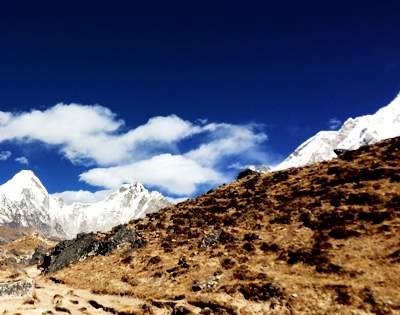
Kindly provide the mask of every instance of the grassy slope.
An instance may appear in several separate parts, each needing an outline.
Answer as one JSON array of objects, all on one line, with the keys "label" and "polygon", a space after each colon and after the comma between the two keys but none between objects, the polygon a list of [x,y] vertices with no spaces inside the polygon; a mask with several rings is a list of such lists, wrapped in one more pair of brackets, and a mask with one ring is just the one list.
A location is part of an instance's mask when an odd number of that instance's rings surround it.
[{"label": "grassy slope", "polygon": [[[134,253],[125,246],[107,256],[94,257],[73,265],[52,275],[67,284],[101,293],[134,295],[147,301],[147,310],[171,309],[175,305],[183,305],[194,312],[208,308],[217,314],[261,314],[267,311],[273,313],[336,314],[362,310],[380,314],[400,313],[400,139],[392,139],[361,149],[339,159],[296,169],[261,175],[253,175],[223,186],[202,196],[163,210],[129,224],[147,240],[148,245]],[[215,235],[220,235],[215,244],[209,244]]]}]

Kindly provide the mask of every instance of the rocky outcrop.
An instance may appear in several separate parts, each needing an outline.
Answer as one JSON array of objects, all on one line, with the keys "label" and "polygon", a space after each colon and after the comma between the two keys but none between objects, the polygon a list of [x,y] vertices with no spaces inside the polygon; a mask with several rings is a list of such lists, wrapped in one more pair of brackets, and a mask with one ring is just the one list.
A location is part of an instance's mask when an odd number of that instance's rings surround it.
[{"label": "rocky outcrop", "polygon": [[53,248],[49,253],[44,255],[43,259],[36,258],[43,263],[41,265],[45,273],[49,273],[57,271],[71,264],[85,259],[90,256],[101,255],[105,255],[123,244],[129,244],[132,250],[142,247],[146,244],[145,240],[138,235],[135,231],[124,225],[116,226],[109,234],[80,233],[75,239],[62,241]]},{"label": "rocky outcrop", "polygon": [[239,174],[238,174],[236,179],[238,180],[251,175],[255,175],[259,174],[259,172],[248,168],[246,169],[245,169],[239,172]]}]

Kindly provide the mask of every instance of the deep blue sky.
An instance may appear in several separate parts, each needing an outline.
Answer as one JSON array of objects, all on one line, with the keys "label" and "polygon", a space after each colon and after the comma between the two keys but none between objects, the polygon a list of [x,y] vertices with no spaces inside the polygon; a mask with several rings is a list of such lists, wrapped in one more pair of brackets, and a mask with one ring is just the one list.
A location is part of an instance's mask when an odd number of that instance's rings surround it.
[{"label": "deep blue sky", "polygon": [[[0,111],[24,111],[34,108],[47,108],[59,102],[103,105],[111,109],[131,127],[144,123],[151,116],[173,114],[192,121],[198,118],[234,123],[256,122],[265,124],[265,130],[269,137],[268,150],[283,157],[318,130],[327,129],[327,121],[334,117],[341,119],[373,112],[393,99],[400,89],[400,1],[240,1],[206,1],[196,2],[152,1],[108,2],[105,6],[98,2],[82,1],[78,4],[67,2],[62,6],[54,2],[21,1],[0,4]],[[88,187],[76,182],[77,175],[84,167],[71,167],[70,163],[52,151],[31,146],[14,148],[29,156],[31,165],[51,191]],[[12,175],[20,166],[9,163],[2,163],[0,175],[1,182]]]}]

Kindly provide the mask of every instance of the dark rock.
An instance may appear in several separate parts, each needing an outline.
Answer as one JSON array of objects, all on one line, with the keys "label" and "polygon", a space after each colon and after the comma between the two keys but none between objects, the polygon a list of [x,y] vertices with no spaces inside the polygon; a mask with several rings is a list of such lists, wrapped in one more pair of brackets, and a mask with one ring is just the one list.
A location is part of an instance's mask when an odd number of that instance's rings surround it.
[{"label": "dark rock", "polygon": [[35,250],[31,258],[28,262],[29,265],[34,265],[34,264],[38,265],[42,265],[44,261],[44,259],[47,253],[47,251],[44,247],[39,245]]},{"label": "dark rock", "polygon": [[239,174],[238,174],[236,179],[239,180],[245,177],[252,175],[258,175],[260,174],[256,171],[250,169],[247,169],[240,171]]},{"label": "dark rock", "polygon": [[101,255],[105,255],[124,243],[130,244],[132,250],[145,246],[145,241],[137,233],[125,225],[121,225],[114,228],[111,233],[107,234],[104,238],[98,238],[95,233],[79,233],[76,238],[71,240],[66,240],[59,243],[43,258],[43,262],[40,266],[46,274],[62,269],[72,263],[83,260],[90,256]]},{"label": "dark rock", "polygon": [[334,149],[334,153],[336,154],[339,159],[347,161],[352,161],[354,159],[355,155],[356,152],[354,151],[343,149]]}]

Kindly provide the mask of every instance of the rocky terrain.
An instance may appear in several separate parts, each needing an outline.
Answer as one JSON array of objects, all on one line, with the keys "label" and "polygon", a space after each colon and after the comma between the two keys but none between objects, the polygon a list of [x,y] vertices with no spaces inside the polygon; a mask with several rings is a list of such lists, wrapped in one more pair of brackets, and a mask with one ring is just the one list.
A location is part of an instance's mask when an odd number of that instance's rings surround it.
[{"label": "rocky terrain", "polygon": [[58,243],[54,240],[49,240],[44,238],[37,234],[31,234],[31,235],[23,237],[17,240],[0,245],[0,296],[2,296],[1,284],[8,283],[14,284],[16,281],[27,280],[27,276],[24,270],[28,265],[36,265],[42,262],[42,257],[49,249],[54,247]]},{"label": "rocky terrain", "polygon": [[[42,278],[62,286],[89,291],[97,297],[91,302],[99,311],[111,314],[400,314],[400,138],[394,138],[352,151],[336,151],[339,158],[303,167],[263,174],[252,172],[241,174],[240,179],[211,191],[200,197],[169,207],[106,233],[79,235],[76,239],[60,243],[44,257],[42,265],[44,274]],[[100,302],[103,295],[131,297],[140,302],[122,306]]]}]

